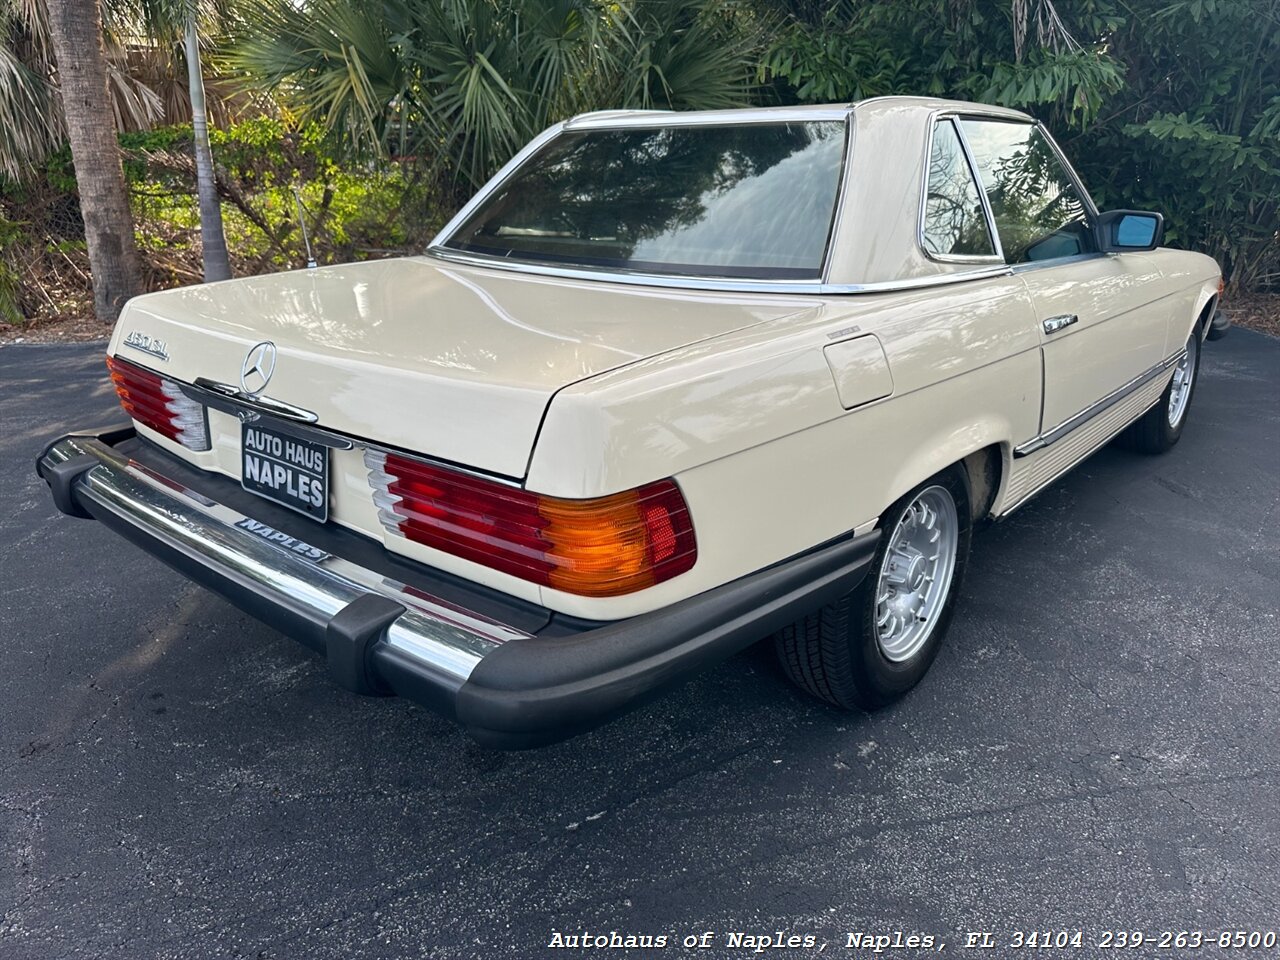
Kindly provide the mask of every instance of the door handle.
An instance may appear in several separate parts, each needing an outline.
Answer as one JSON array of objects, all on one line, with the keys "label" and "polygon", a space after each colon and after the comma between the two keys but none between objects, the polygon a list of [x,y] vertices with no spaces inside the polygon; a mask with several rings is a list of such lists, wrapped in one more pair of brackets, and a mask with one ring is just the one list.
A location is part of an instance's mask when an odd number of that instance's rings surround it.
[{"label": "door handle", "polygon": [[1073,314],[1061,315],[1051,317],[1044,320],[1042,325],[1045,334],[1052,334],[1078,322],[1078,316]]}]

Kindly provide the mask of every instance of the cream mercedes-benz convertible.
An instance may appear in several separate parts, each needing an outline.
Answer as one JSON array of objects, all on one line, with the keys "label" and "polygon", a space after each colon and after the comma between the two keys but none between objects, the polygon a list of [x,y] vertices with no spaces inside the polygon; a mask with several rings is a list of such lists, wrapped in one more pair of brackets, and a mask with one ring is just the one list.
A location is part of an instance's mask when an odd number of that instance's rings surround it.
[{"label": "cream mercedes-benz convertible", "polygon": [[109,371],[131,424],[116,430],[67,436],[48,446],[37,466],[62,512],[95,519],[323,655],[336,682],[359,693],[398,693],[447,713],[485,744],[523,747],[572,735],[636,705],[676,681],[772,634],[784,670],[808,692],[845,708],[882,706],[915,686],[936,656],[959,595],[975,521],[1006,515],[1121,432],[1140,451],[1163,452],[1179,441],[1194,393],[1202,342],[1214,326],[1221,274],[1209,257],[1162,247],[1159,214],[1098,210],[1046,130],[1022,112],[923,98],[885,98],[838,106],[696,113],[616,112],[582,115],[540,134],[459,212],[423,255],[234,280],[140,296],[126,306],[109,347]]}]

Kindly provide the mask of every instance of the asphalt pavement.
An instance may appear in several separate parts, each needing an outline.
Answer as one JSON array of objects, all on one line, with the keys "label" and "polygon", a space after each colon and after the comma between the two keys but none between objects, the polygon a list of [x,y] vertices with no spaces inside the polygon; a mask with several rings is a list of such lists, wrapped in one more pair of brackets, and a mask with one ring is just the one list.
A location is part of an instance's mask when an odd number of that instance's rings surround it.
[{"label": "asphalt pavement", "polygon": [[[1103,956],[1106,931],[1280,930],[1280,340],[1240,330],[1205,348],[1203,374],[1180,446],[1156,459],[1108,447],[1016,514],[978,534],[961,609],[933,671],[906,701],[873,715],[844,714],[805,698],[785,682],[762,644],[638,712],[584,737],[531,753],[480,750],[451,724],[403,700],[359,698],[333,686],[315,655],[190,583],[95,523],[60,517],[32,469],[42,445],[64,432],[120,419],[98,345],[0,346],[0,958],[392,957],[757,956],[749,939],[732,948],[729,934],[815,937],[766,956],[857,955],[848,934],[926,934],[962,955],[967,932],[990,932],[1002,957],[1018,931],[1081,931],[1083,945],[1066,956]],[[608,934],[666,937],[665,949],[550,948],[557,938]],[[709,948],[684,950],[683,938],[711,932]],[[920,955],[891,947],[879,956]]]}]

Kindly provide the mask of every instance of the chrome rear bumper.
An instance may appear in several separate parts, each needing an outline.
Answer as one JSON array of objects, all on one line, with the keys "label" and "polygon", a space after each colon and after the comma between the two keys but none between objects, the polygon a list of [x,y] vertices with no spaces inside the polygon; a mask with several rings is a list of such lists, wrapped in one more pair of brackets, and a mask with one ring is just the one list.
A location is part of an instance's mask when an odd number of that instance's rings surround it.
[{"label": "chrome rear bumper", "polygon": [[378,572],[283,534],[115,449],[134,433],[130,428],[93,435],[71,435],[50,444],[36,465],[63,513],[96,518],[193,579],[326,656],[334,681],[358,693],[399,693],[457,719],[480,741],[503,747],[534,746],[577,733],[635,706],[668,684],[735,652],[857,585],[870,562],[879,533],[840,541],[651,614],[605,625],[584,625],[576,636],[541,637],[423,593]]}]

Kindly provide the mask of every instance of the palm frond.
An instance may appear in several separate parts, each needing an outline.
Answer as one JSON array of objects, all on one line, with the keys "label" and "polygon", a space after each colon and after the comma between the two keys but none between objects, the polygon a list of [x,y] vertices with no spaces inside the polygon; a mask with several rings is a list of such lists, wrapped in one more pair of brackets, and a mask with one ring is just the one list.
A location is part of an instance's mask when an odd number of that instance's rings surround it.
[{"label": "palm frond", "polygon": [[402,66],[395,35],[404,25],[388,14],[395,12],[391,4],[362,3],[357,0],[321,0],[301,6],[287,0],[275,0],[252,9],[246,15],[241,36],[220,63],[239,74],[250,89],[273,92],[305,119],[315,119],[347,141],[356,153],[378,153],[384,151],[394,105],[409,96],[409,79]]},{"label": "palm frond", "polygon": [[400,139],[438,175],[464,185],[479,185],[540,129],[575,112],[612,107],[714,108],[746,104],[752,91],[753,55],[761,40],[739,20],[739,4],[726,0],[412,0],[272,0],[246,14],[244,37],[235,44],[227,61],[253,89],[271,91],[303,115],[340,132],[356,152],[385,152]]},{"label": "palm frond", "polygon": [[56,93],[47,79],[34,72],[5,46],[0,45],[0,174],[13,179],[22,179],[39,162],[61,143],[64,134],[60,112],[56,107]]},{"label": "palm frond", "polygon": [[734,6],[722,2],[684,3],[679,0],[632,0],[612,8],[614,48],[611,56],[617,105],[645,109],[716,109],[747,105],[753,88],[751,64],[753,51],[759,39],[749,27],[734,21]]},{"label": "palm frond", "polygon": [[163,119],[165,114],[164,102],[159,93],[130,73],[125,63],[121,59],[112,58],[107,61],[107,75],[111,106],[117,129],[122,131],[147,130]]}]

